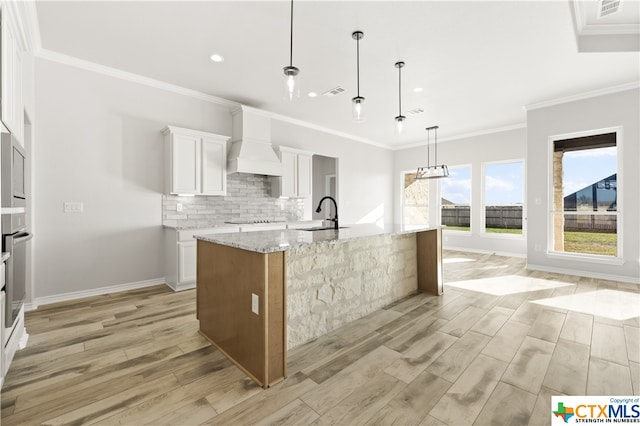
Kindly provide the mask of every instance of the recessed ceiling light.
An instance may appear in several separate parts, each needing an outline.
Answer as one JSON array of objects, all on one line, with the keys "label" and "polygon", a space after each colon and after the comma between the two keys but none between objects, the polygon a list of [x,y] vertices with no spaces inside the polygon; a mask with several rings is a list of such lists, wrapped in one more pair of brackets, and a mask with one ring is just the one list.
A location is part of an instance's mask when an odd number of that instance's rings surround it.
[{"label": "recessed ceiling light", "polygon": [[308,97],[314,98],[318,96],[319,95],[315,92],[309,92],[308,95]]},{"label": "recessed ceiling light", "polygon": [[423,88],[421,87],[417,87],[413,89],[414,94],[415,93],[419,93],[423,91]]},{"label": "recessed ceiling light", "polygon": [[224,57],[222,55],[218,54],[212,54],[210,57],[210,59],[214,62],[218,62],[216,63],[222,62],[224,61]]}]

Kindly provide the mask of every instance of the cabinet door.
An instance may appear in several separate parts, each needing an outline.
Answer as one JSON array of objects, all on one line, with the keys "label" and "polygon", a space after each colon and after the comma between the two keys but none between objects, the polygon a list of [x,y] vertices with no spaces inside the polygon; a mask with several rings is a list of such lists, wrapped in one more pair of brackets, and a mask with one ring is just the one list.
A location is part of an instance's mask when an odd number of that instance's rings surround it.
[{"label": "cabinet door", "polygon": [[298,154],[297,163],[297,191],[299,197],[310,197],[312,192],[312,160],[311,156],[300,154]]},{"label": "cabinet door", "polygon": [[285,151],[281,151],[281,160],[283,167],[283,174],[281,180],[281,196],[290,197],[297,197],[297,154]]},{"label": "cabinet door", "polygon": [[205,195],[226,195],[226,142],[207,138],[202,138],[202,193]]},{"label": "cabinet door", "polygon": [[200,156],[200,142],[199,137],[175,134],[172,137],[172,189],[171,193],[178,194],[196,194],[200,192],[200,169],[201,165]]},{"label": "cabinet door", "polygon": [[15,71],[14,61],[15,57],[16,44],[11,25],[5,13],[3,13],[1,27],[1,85],[2,111],[2,120],[11,132],[15,131],[14,117],[15,111],[14,87],[15,87],[14,75]]},{"label": "cabinet door", "polygon": [[196,281],[196,264],[197,262],[196,257],[196,241],[191,241],[187,242],[178,242],[178,284]]}]

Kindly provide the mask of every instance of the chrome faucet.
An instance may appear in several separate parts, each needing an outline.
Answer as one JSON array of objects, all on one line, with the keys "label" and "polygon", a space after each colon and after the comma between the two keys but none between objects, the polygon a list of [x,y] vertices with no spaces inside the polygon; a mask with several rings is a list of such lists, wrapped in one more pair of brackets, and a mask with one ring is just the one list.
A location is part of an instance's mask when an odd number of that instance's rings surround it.
[{"label": "chrome faucet", "polygon": [[334,229],[339,229],[338,216],[338,210],[336,201],[333,197],[329,196],[324,196],[319,202],[318,206],[316,210],[316,213],[320,213],[322,204],[325,199],[329,199],[333,202],[335,209],[335,217],[332,219],[327,219],[334,222]]}]

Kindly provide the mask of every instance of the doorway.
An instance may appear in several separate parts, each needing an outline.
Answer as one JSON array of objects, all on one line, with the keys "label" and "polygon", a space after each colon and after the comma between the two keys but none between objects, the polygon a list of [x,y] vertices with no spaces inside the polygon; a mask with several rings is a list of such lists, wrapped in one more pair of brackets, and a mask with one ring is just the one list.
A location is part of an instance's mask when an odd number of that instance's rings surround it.
[{"label": "doorway", "polygon": [[320,200],[325,196],[330,196],[338,201],[338,176],[337,172],[338,168],[338,159],[333,157],[328,157],[320,155],[313,155],[313,160],[312,205],[312,220],[323,220],[335,217],[336,213],[333,203],[327,202],[323,203],[323,207],[321,213],[316,213],[315,210]]}]

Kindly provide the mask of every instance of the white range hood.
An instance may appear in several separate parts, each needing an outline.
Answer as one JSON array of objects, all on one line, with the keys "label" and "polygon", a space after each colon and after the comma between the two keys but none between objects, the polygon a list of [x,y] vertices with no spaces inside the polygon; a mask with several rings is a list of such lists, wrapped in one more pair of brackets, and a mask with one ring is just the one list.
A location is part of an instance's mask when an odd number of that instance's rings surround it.
[{"label": "white range hood", "polygon": [[274,150],[271,143],[271,118],[260,111],[246,106],[242,106],[232,112],[233,123],[231,148],[228,153],[227,168],[227,173],[247,173],[274,176],[282,176],[283,168],[280,159]]}]

